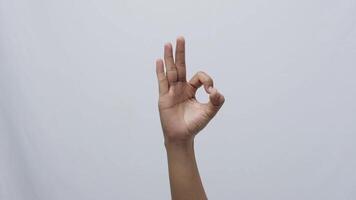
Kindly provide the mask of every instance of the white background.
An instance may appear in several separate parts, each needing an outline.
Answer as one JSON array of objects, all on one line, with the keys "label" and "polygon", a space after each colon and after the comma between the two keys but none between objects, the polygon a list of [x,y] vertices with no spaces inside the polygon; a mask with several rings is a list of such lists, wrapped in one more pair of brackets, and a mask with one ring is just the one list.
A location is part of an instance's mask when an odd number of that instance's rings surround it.
[{"label": "white background", "polygon": [[[126,0],[0,0],[0,200],[66,200],[170,199],[166,158],[157,110],[157,89],[154,60],[162,55],[163,44],[181,35],[186,36],[188,76],[199,70],[205,71],[213,77],[217,87],[226,97],[225,105],[213,121],[196,139],[196,153],[205,188],[210,199],[277,200],[356,200],[356,0],[284,0],[190,1],[186,0],[172,1],[156,0],[148,1]],[[198,99],[207,100],[206,96],[201,92]]]}]

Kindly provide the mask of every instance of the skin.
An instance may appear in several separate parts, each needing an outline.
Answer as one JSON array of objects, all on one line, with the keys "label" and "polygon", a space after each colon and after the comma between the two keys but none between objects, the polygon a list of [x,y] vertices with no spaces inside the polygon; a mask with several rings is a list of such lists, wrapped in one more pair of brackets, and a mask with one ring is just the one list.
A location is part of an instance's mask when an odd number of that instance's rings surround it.
[{"label": "skin", "polygon": [[[175,55],[173,57],[173,48],[171,43],[164,44],[164,62],[161,58],[156,60],[156,71],[159,88],[159,100],[158,104],[168,161],[169,176],[170,180],[171,194],[173,200],[194,200],[207,199],[199,173],[195,157],[194,148],[194,138],[209,122],[217,113],[225,101],[224,96],[214,87],[212,78],[204,72],[198,72],[187,82],[186,77],[185,46],[185,41],[183,37],[178,37],[176,41]],[[202,85],[209,96],[209,103],[199,103],[195,96],[197,91]]]}]

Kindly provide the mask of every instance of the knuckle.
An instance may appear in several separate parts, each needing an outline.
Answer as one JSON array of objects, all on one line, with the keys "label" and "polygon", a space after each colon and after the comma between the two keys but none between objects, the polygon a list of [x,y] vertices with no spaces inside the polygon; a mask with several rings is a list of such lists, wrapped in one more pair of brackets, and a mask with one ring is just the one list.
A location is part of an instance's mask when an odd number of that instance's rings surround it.
[{"label": "knuckle", "polygon": [[205,72],[202,71],[198,71],[197,74],[199,76],[204,76]]},{"label": "knuckle", "polygon": [[220,97],[221,105],[224,104],[225,100],[225,99],[224,95],[221,95]]},{"label": "knuckle", "polygon": [[179,62],[178,60],[176,64],[180,66],[181,67],[185,67],[186,63],[185,61],[181,60]]},{"label": "knuckle", "polygon": [[159,81],[159,83],[164,83],[166,80],[166,78],[161,78],[157,81]]},{"label": "knuckle", "polygon": [[166,72],[169,73],[170,73],[174,72],[175,74],[176,70],[176,67],[170,67],[168,68],[167,68]]},{"label": "knuckle", "polygon": [[173,59],[173,55],[170,53],[166,55],[165,54],[166,61],[171,60],[169,59]]}]

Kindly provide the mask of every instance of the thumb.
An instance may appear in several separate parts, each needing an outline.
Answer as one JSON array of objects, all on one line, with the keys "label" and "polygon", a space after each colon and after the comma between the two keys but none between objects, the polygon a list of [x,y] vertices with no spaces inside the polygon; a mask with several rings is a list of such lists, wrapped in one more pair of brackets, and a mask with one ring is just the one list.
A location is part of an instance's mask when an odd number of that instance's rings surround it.
[{"label": "thumb", "polygon": [[208,88],[209,96],[209,101],[208,103],[209,113],[210,111],[213,117],[218,111],[224,103],[225,102],[225,98],[224,97],[216,88],[210,87]]}]

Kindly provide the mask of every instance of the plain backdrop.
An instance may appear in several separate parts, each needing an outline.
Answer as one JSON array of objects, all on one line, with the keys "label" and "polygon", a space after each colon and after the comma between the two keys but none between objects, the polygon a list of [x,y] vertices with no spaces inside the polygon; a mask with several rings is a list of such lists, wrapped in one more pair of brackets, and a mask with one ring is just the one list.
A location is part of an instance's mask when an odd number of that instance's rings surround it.
[{"label": "plain backdrop", "polygon": [[[162,56],[163,44],[183,34],[186,38],[188,72],[189,78],[200,69],[213,76],[216,86],[226,97],[225,105],[213,121],[196,137],[196,154],[205,188],[210,199],[277,200],[352,200],[356,198],[356,0],[244,0],[228,1],[178,0],[174,1],[154,0],[148,1],[126,0],[0,0],[0,200],[113,200],[170,199],[170,194],[165,151],[157,111],[157,87],[154,60]],[[204,92],[199,92],[198,98],[203,101],[208,100]]]}]

